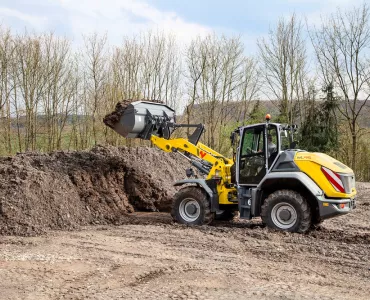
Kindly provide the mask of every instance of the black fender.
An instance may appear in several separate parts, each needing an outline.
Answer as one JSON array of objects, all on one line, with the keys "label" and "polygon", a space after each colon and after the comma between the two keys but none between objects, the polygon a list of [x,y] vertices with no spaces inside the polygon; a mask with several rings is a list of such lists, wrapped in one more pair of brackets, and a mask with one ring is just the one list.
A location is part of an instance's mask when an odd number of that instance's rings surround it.
[{"label": "black fender", "polygon": [[208,197],[209,195],[211,212],[215,212],[219,210],[219,199],[216,186],[217,186],[214,180],[196,179],[183,179],[185,180],[181,180],[174,183],[174,186],[181,186],[187,184],[194,184],[198,186],[204,190],[207,193]]},{"label": "black fender", "polygon": [[[319,213],[318,208],[319,210],[320,203],[324,198],[324,194],[320,187],[312,180],[309,176],[302,172],[270,172],[265,176],[257,187],[258,190],[264,193],[266,191],[272,192],[278,189],[291,189],[303,194],[306,198],[310,205],[312,209],[314,214],[317,216]],[[263,203],[261,201],[261,196],[257,200],[254,213],[258,215],[260,212],[260,208]]]}]

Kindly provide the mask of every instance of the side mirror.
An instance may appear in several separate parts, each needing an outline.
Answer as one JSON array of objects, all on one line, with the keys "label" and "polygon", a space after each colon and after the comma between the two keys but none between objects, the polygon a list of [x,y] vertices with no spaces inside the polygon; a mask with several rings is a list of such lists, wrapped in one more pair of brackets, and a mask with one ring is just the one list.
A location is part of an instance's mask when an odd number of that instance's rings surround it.
[{"label": "side mirror", "polygon": [[290,149],[295,149],[297,145],[297,141],[294,141],[290,143]]},{"label": "side mirror", "polygon": [[234,146],[235,142],[235,136],[236,136],[235,132],[232,132],[230,136],[230,140],[232,145]]}]

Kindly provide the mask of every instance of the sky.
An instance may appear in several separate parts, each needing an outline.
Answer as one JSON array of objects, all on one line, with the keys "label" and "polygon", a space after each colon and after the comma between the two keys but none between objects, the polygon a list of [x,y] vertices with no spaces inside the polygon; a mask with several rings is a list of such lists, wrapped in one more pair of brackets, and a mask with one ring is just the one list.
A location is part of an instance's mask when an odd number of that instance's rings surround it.
[{"label": "sky", "polygon": [[316,25],[320,24],[322,16],[335,12],[336,8],[346,10],[356,5],[360,5],[364,0],[222,0],[88,0],[0,0],[0,24],[10,27],[13,32],[21,33],[26,29],[31,32],[38,32],[53,31],[58,35],[70,38],[76,44],[82,43],[83,36],[95,32],[106,34],[110,45],[119,45],[122,41],[122,37],[135,35],[148,30],[157,30],[174,34],[179,42],[186,44],[197,35],[204,36],[211,33],[230,35],[240,35],[245,45],[246,52],[253,54],[257,51],[256,39],[267,36],[269,29],[274,26],[281,17],[286,17],[295,12],[299,16],[306,17],[310,25]]}]

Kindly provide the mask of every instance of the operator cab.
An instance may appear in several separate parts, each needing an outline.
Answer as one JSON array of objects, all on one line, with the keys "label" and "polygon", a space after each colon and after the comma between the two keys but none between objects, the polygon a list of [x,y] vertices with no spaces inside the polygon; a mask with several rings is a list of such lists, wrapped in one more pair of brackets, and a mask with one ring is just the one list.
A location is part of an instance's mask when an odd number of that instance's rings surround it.
[{"label": "operator cab", "polygon": [[239,185],[251,186],[257,186],[268,172],[274,164],[281,151],[294,148],[295,146],[292,137],[289,133],[291,129],[297,127],[287,126],[276,123],[270,123],[268,118],[266,123],[257,124],[248,126],[239,127],[239,144],[236,163],[236,180]]}]

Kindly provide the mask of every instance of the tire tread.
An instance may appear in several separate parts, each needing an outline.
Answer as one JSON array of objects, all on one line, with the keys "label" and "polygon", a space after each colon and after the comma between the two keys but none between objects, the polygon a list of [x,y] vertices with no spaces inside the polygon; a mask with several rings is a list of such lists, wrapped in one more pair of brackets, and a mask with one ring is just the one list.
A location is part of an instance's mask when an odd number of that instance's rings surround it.
[{"label": "tire tread", "polygon": [[299,226],[295,231],[299,233],[305,233],[310,229],[311,225],[311,210],[309,205],[301,194],[293,190],[283,189],[284,190],[279,190],[272,193],[265,199],[264,203],[261,208],[261,216],[263,223],[269,225],[269,216],[268,216],[270,209],[271,204],[279,198],[290,198],[295,200],[302,210],[302,217]]},{"label": "tire tread", "polygon": [[185,197],[191,197],[200,201],[202,207],[203,207],[204,211],[202,220],[196,224],[190,223],[185,222],[185,224],[190,225],[205,225],[209,224],[213,221],[214,217],[214,213],[211,212],[210,206],[210,202],[206,194],[200,187],[194,186],[186,186],[181,189],[175,194],[173,203],[171,211],[171,215],[174,221],[178,222],[177,217],[177,203]]}]

